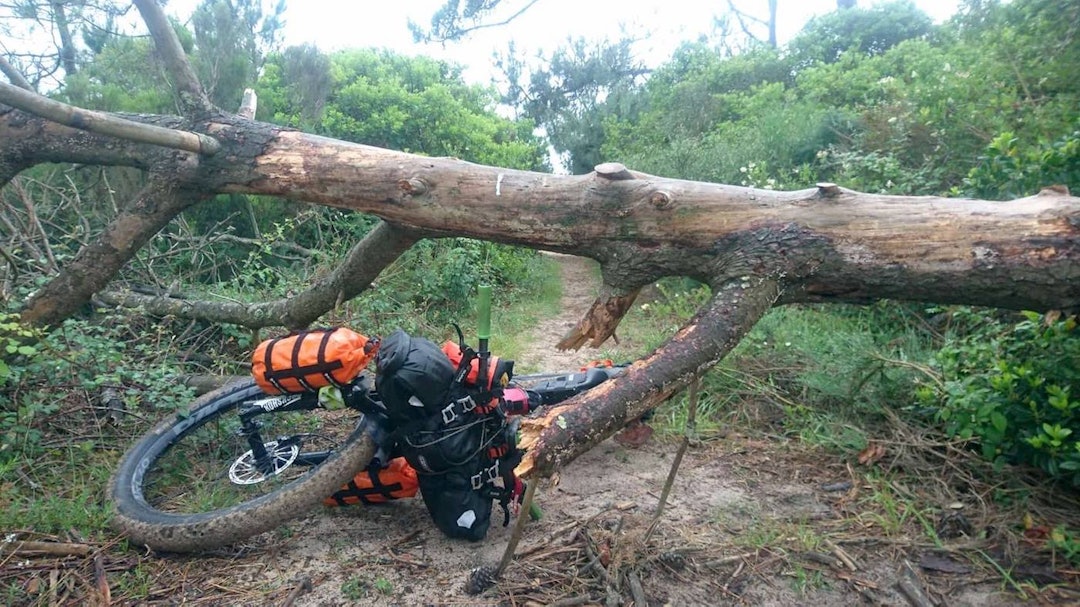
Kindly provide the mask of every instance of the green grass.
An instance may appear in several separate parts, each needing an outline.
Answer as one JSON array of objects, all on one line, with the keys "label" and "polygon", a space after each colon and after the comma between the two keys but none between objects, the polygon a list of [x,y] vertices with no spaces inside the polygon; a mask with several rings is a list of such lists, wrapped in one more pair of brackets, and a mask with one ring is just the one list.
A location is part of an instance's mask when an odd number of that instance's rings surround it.
[{"label": "green grass", "polygon": [[[862,450],[868,442],[868,429],[886,418],[884,408],[902,410],[914,407],[914,391],[921,376],[917,365],[929,359],[935,347],[935,337],[912,310],[900,304],[886,303],[869,306],[782,306],[769,311],[730,354],[703,377],[698,425],[707,429],[731,426],[798,438],[842,453]],[[708,288],[680,280],[665,280],[657,284],[657,299],[636,304],[621,323],[619,333],[642,345],[642,354],[669,339],[709,298]],[[677,398],[659,410],[657,417],[661,431],[680,433],[685,419],[685,398]]]},{"label": "green grass", "polygon": [[[518,361],[528,345],[526,341],[529,331],[537,324],[537,319],[558,315],[562,290],[559,263],[548,256],[539,255],[532,261],[534,265],[530,273],[532,281],[515,295],[513,301],[500,301],[499,293],[495,292],[492,313],[492,333],[490,345],[492,351],[501,357]],[[475,346],[476,322],[475,317],[461,323],[467,342]]]},{"label": "green grass", "polygon": [[10,460],[0,471],[0,530],[27,530],[45,534],[64,534],[73,529],[91,538],[102,538],[109,534],[108,526],[109,514],[104,502],[104,489],[117,456],[109,452],[91,453],[77,463],[73,463],[71,455],[61,448],[41,453],[32,460],[18,458]]}]

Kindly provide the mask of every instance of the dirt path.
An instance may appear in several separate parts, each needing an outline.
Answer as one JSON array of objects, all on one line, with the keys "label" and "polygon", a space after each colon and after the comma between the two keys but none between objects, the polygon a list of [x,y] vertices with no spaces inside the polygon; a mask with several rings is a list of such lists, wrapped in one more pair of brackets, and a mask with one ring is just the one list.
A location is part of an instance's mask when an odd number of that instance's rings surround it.
[{"label": "dirt path", "polygon": [[[862,604],[909,606],[897,588],[908,560],[915,563],[915,582],[943,606],[1013,605],[1013,598],[998,593],[995,583],[972,584],[970,578],[917,567],[927,555],[949,565],[949,551],[936,551],[918,533],[865,531],[875,519],[851,515],[864,488],[839,460],[795,445],[730,435],[723,440],[707,441],[691,448],[683,462],[671,498],[655,534],[645,539],[676,447],[655,438],[641,448],[629,449],[609,440],[578,459],[555,479],[543,482],[537,495],[545,517],[528,525],[516,558],[498,587],[476,597],[464,593],[468,572],[478,566],[496,564],[510,534],[496,510],[487,539],[477,544],[448,540],[432,525],[420,499],[402,500],[381,506],[326,509],[256,539],[231,556],[215,560],[182,558],[175,564],[205,569],[197,588],[237,588],[236,604],[279,603],[305,579],[312,587],[298,596],[295,605],[545,605],[560,601],[568,605],[815,605],[822,607]],[[599,276],[591,261],[560,256],[564,286],[562,313],[539,322],[531,337],[535,347],[522,357],[538,369],[574,369],[592,353],[559,353],[552,348],[595,299]]]},{"label": "dirt path", "polygon": [[575,326],[588,310],[596,298],[599,291],[599,270],[595,261],[586,258],[550,253],[544,253],[559,261],[562,284],[562,294],[559,307],[560,311],[556,316],[541,319],[530,333],[530,346],[521,356],[522,362],[530,368],[548,371],[575,370],[590,359],[599,358],[599,352],[618,361],[629,360],[636,344],[626,342],[618,344],[611,340],[598,350],[587,346],[578,351],[558,351],[554,345]]}]

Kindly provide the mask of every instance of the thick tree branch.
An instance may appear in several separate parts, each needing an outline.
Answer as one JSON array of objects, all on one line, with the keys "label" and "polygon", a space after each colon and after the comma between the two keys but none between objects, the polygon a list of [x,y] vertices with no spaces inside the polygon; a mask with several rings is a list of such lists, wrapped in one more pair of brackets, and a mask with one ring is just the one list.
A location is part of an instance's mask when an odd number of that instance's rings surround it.
[{"label": "thick tree branch", "polygon": [[[223,143],[223,153],[200,161],[195,173],[176,177],[202,195],[234,192],[272,195],[372,213],[393,224],[438,236],[459,235],[597,258],[612,296],[623,297],[660,276],[684,275],[710,283],[780,271],[786,287],[782,303],[814,301],[863,303],[883,298],[1040,310],[1080,308],[1080,200],[1056,189],[1011,202],[861,194],[826,183],[804,191],[782,192],[659,178],[623,170],[575,176],[561,176],[480,166],[452,159],[422,157],[304,134],[220,114],[203,126]],[[604,330],[587,334],[592,341],[614,330],[624,305],[609,306],[603,301],[606,317],[589,321]]]},{"label": "thick tree branch", "polygon": [[[72,128],[4,105],[0,105],[0,174],[0,187],[4,186],[22,170],[40,163],[71,163],[108,166],[127,166],[146,170],[155,163],[168,164],[174,151],[166,148],[128,141]],[[183,126],[183,119],[173,116],[129,116],[167,129]]]},{"label": "thick tree branch", "polygon": [[284,326],[290,329],[303,329],[339,304],[349,300],[368,288],[381,271],[399,257],[421,237],[417,234],[381,222],[348,252],[346,257],[332,273],[305,291],[291,298],[254,304],[223,302],[199,301],[166,297],[155,297],[129,292],[107,292],[99,294],[97,299],[103,303],[127,307],[139,307],[154,315],[187,318],[197,318],[208,321],[229,323],[255,328],[270,326]]},{"label": "thick tree branch", "polygon": [[89,301],[93,295],[104,288],[115,275],[151,237],[182,211],[201,199],[196,193],[176,189],[170,184],[156,177],[136,197],[106,228],[94,242],[82,248],[72,261],[64,266],[61,272],[31,297],[21,315],[23,322],[39,325],[54,325],[68,317]]},{"label": "thick tree branch", "polygon": [[87,110],[61,103],[5,83],[0,83],[0,102],[69,127],[136,142],[145,143],[207,155],[212,155],[220,150],[220,142],[204,134],[175,130],[127,120],[111,114]]},{"label": "thick tree branch", "polygon": [[23,75],[2,56],[0,56],[0,73],[3,73],[13,85],[28,91],[33,91],[33,88]]},{"label": "thick tree branch", "polygon": [[132,0],[138,9],[173,80],[173,84],[179,99],[181,110],[186,116],[193,117],[213,112],[213,107],[184,52],[179,40],[166,15],[157,0]]},{"label": "thick tree branch", "polygon": [[78,67],[76,63],[76,55],[64,3],[57,0],[51,0],[50,5],[58,34],[60,38],[60,46],[59,51],[61,63],[67,76],[75,75],[78,71]]},{"label": "thick tree branch", "polygon": [[744,335],[777,300],[780,294],[779,282],[774,278],[754,277],[729,282],[716,288],[713,298],[694,318],[666,343],[649,355],[631,365],[626,374],[549,410],[541,417],[524,419],[521,429],[521,444],[527,451],[516,472],[523,476],[549,476],[650,409],[665,401],[699,374],[712,366],[735,347]]}]

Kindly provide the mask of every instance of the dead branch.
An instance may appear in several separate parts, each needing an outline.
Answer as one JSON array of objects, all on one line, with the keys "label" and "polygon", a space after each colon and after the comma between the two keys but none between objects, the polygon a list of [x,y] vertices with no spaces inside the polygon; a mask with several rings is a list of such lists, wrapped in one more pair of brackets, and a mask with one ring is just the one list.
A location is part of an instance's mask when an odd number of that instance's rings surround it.
[{"label": "dead branch", "polygon": [[698,402],[700,383],[700,376],[695,376],[689,386],[687,417],[684,429],[684,433],[662,490],[654,517],[644,536],[643,543],[647,543],[658,527],[666,504],[678,472],[679,467],[691,440],[696,436],[696,414]]},{"label": "dead branch", "polygon": [[40,556],[85,556],[92,553],[94,548],[88,545],[59,542],[31,541],[13,541],[0,543],[0,554],[12,554],[25,557]]},{"label": "dead branch", "polygon": [[28,91],[33,91],[33,88],[20,71],[13,66],[2,56],[0,56],[0,71],[8,78],[12,85],[19,87]]},{"label": "dead branch", "polygon": [[624,376],[582,394],[559,406],[553,407],[542,417],[526,418],[522,423],[520,443],[527,451],[516,471],[520,476],[548,476],[675,393],[729,352],[756,322],[780,297],[780,287],[775,279],[754,278],[718,286],[711,301],[674,336],[651,354],[631,365]]},{"label": "dead branch", "polygon": [[188,116],[196,116],[212,112],[214,109],[184,52],[178,38],[160,4],[155,0],[132,0],[139,11],[154,41],[156,48],[173,80],[173,85],[178,97],[182,112]]},{"label": "dead branch", "polygon": [[66,126],[134,142],[147,143],[211,156],[220,150],[220,143],[209,135],[170,129],[123,119],[110,114],[82,109],[52,100],[10,84],[0,83],[0,102]]},{"label": "dead branch", "polygon": [[419,234],[383,223],[379,224],[351,249],[345,258],[334,271],[307,290],[291,298],[255,304],[201,301],[143,295],[131,292],[104,292],[98,294],[98,300],[106,304],[132,308],[139,307],[154,315],[201,319],[213,322],[225,322],[253,328],[272,326],[284,326],[291,329],[304,328],[341,302],[350,300],[368,288],[381,271],[393,262],[419,239]]},{"label": "dead branch", "polygon": [[176,215],[200,199],[194,192],[173,189],[170,185],[154,179],[135,198],[106,228],[96,241],[81,250],[58,274],[30,298],[21,316],[24,322],[41,325],[53,325],[65,319],[107,285],[115,275],[138,251],[144,244]]}]

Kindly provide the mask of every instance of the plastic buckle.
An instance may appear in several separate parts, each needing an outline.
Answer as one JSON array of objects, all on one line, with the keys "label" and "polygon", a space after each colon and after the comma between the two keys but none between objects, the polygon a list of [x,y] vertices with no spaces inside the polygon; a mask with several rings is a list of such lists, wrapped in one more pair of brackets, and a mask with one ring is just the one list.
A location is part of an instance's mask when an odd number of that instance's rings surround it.
[{"label": "plastic buckle", "polygon": [[463,413],[467,413],[475,409],[477,406],[476,402],[473,400],[471,396],[467,395],[455,401],[455,404],[460,404],[462,409]]},{"label": "plastic buckle", "polygon": [[454,409],[456,402],[454,402],[447,405],[442,411],[442,417],[444,424],[449,424],[453,421],[458,417]]},{"label": "plastic buckle", "polygon": [[[494,483],[495,479],[499,478],[499,467],[498,462],[494,462],[490,467],[483,469],[479,472],[471,477],[470,479],[473,490],[479,490],[487,483]],[[485,475],[488,477],[485,479]]]}]

